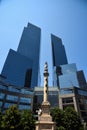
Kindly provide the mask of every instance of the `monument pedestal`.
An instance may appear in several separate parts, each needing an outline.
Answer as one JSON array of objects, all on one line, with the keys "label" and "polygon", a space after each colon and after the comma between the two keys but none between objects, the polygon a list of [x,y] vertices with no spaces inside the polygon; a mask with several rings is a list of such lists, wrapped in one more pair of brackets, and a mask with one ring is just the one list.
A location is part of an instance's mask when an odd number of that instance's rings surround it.
[{"label": "monument pedestal", "polygon": [[36,122],[36,130],[55,130],[55,126],[54,122],[48,122],[50,123],[46,122]]},{"label": "monument pedestal", "polygon": [[43,102],[42,105],[42,112],[41,116],[40,116],[38,121],[36,123],[36,130],[55,130],[55,124],[52,120],[52,118],[50,114],[50,109],[49,111],[50,107],[50,103],[47,101],[48,102]]}]

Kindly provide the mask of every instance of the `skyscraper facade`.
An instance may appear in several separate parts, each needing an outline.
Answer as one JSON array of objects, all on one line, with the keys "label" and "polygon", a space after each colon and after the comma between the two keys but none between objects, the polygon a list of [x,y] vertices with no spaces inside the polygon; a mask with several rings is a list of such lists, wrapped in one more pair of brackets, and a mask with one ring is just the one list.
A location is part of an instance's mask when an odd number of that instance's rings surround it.
[{"label": "skyscraper facade", "polygon": [[10,50],[9,52],[3,68],[1,74],[6,77],[5,81],[11,84],[17,86],[22,87],[35,88],[33,87],[38,86],[39,82],[38,78],[39,76],[39,65],[40,49],[40,45],[41,33],[41,29],[29,23],[28,22],[28,26],[24,28],[17,51],[15,51],[11,49]]},{"label": "skyscraper facade", "polygon": [[58,86],[59,89],[62,88],[72,87],[75,86],[83,88],[86,86],[86,82],[84,74],[82,70],[78,71],[75,63],[69,64],[68,63],[66,54],[64,46],[62,43],[62,40],[60,38],[53,35],[51,35],[51,38],[52,52],[53,68],[53,86]]},{"label": "skyscraper facade", "polygon": [[64,45],[63,46],[61,38],[58,37],[52,34],[51,35],[52,50],[52,54],[53,62],[53,66],[58,66],[66,64],[68,64],[68,63],[67,59]]},{"label": "skyscraper facade", "polygon": [[[40,77],[39,76],[39,63],[40,59],[39,61],[40,55],[40,48],[41,34],[41,30],[38,26],[37,28],[36,26],[29,23],[26,29],[26,27],[25,27],[23,32],[22,35],[17,51],[17,52],[26,57],[32,60],[33,63],[32,68],[32,78],[31,87],[37,86],[38,85],[38,81]],[[27,73],[29,73],[28,71],[26,74],[26,78],[28,75]]]}]

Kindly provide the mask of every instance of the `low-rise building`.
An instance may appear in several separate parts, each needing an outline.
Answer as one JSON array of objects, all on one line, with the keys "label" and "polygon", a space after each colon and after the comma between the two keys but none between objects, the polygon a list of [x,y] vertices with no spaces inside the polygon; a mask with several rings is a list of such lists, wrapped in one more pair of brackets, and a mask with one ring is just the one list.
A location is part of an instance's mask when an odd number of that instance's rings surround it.
[{"label": "low-rise building", "polygon": [[24,88],[14,86],[3,82],[0,82],[0,108],[2,112],[3,110],[3,112],[11,106],[13,105],[17,105],[18,109],[21,110],[28,109],[32,110],[33,108],[33,100],[34,92],[31,90],[27,88],[23,87]]},{"label": "low-rise building", "polygon": [[64,110],[65,108],[69,106],[69,107],[73,107],[78,113],[81,119],[81,121],[83,121],[87,122],[87,90],[86,89],[76,88],[78,87],[74,87],[70,88],[63,88],[59,90],[59,108]]}]

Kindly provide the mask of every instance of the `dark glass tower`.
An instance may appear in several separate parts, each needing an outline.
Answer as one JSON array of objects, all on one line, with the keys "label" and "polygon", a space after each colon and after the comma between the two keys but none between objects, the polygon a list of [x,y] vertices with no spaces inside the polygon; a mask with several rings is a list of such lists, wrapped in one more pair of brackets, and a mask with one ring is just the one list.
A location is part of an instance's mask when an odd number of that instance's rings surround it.
[{"label": "dark glass tower", "polygon": [[[39,75],[40,77],[39,72],[39,67],[40,51],[40,46],[41,34],[41,30],[38,26],[37,28],[36,26],[29,23],[27,27],[25,27],[23,32],[22,35],[17,51],[19,53],[24,56],[25,56],[30,59],[31,59],[33,63],[32,70],[32,80],[31,85],[32,87],[37,86],[38,86],[39,78],[40,78]],[[29,71],[28,73],[27,71],[26,76],[28,78],[27,76],[29,75]]]},{"label": "dark glass tower", "polygon": [[[30,70],[31,70],[33,63],[31,60],[26,57],[21,55],[17,52],[11,49],[10,50],[9,52],[6,60],[2,71],[2,75],[4,75],[6,77],[5,82],[6,82],[13,85],[23,87],[25,85],[26,75],[27,71]],[[29,73],[29,78],[28,80],[30,81],[28,85],[30,86],[31,82],[31,76]],[[26,87],[28,87],[27,85]]]},{"label": "dark glass tower", "polygon": [[10,84],[22,87],[26,87],[33,88],[36,86],[38,86],[39,72],[39,65],[40,49],[40,45],[41,33],[41,29],[29,23],[28,22],[28,26],[24,28],[22,35],[17,51],[12,50],[12,49],[10,50],[6,60],[1,74],[5,76],[6,78],[6,82],[10,83]]},{"label": "dark glass tower", "polygon": [[53,86],[58,86],[60,88],[72,87],[74,86],[83,88],[84,87],[85,89],[86,85],[86,82],[83,71],[81,70],[82,71],[77,71],[76,64],[72,63],[73,64],[68,64],[65,50],[63,43],[62,45],[62,40],[60,38],[53,35],[51,35],[52,52],[53,68]]},{"label": "dark glass tower", "polygon": [[60,65],[67,64],[68,64],[65,50],[63,43],[62,45],[62,40],[61,39],[57,37],[52,34],[51,36],[52,50],[53,64],[53,66],[57,66],[56,67]]}]

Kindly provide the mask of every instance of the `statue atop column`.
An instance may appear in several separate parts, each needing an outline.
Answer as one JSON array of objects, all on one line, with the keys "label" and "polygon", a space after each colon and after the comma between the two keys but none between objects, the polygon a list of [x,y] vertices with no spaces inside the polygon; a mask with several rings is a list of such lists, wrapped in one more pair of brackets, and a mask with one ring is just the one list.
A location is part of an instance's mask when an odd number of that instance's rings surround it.
[{"label": "statue atop column", "polygon": [[43,72],[44,78],[44,97],[43,101],[46,102],[48,101],[48,75],[49,77],[48,69],[48,65],[46,61],[44,68],[44,74]]}]

